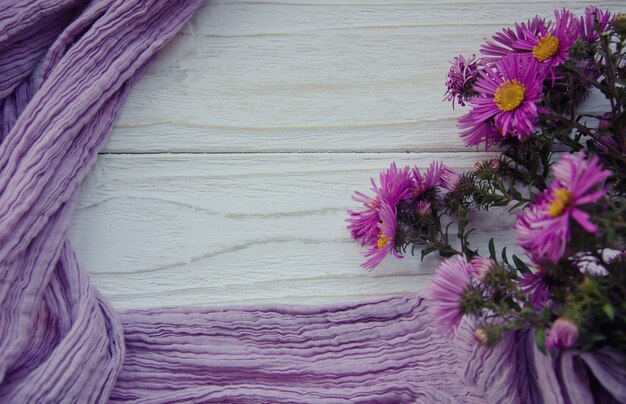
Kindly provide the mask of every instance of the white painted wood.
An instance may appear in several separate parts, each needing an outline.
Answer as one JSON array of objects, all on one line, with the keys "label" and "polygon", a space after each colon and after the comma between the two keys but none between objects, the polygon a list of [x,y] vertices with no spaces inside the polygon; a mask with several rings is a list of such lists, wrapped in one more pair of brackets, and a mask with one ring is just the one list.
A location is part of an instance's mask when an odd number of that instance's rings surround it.
[{"label": "white painted wood", "polygon": [[[370,178],[393,162],[425,166],[433,159],[442,159],[457,169],[467,169],[484,154],[464,151],[454,124],[461,111],[454,112],[442,100],[448,63],[456,54],[477,52],[483,38],[512,23],[538,14],[547,16],[558,6],[581,11],[590,1],[477,1],[297,0],[251,1],[209,1],[157,59],[131,93],[106,149],[83,187],[71,229],[71,238],[97,286],[117,309],[160,306],[265,302],[323,303],[415,292],[426,287],[439,260],[389,259],[371,274],[361,269],[360,246],[351,240],[345,226],[346,209],[357,206],[350,198],[354,189],[367,190]],[[506,216],[501,215],[481,226],[475,247],[484,248],[489,237],[497,237],[500,244],[514,243]],[[623,8],[623,1],[592,2],[593,4]],[[599,109],[598,101],[591,101],[588,110]]]},{"label": "white painted wood", "polygon": [[[118,308],[172,305],[273,301],[343,301],[382,295],[414,292],[427,286],[438,260],[433,258],[421,264],[418,259],[397,260],[390,256],[379,268],[369,274],[361,268],[360,246],[351,240],[345,225],[346,209],[359,207],[350,197],[354,189],[368,190],[370,176],[387,167],[392,160],[402,165],[426,166],[432,159],[445,160],[458,169],[470,169],[476,160],[486,154],[465,153],[359,154],[353,153],[210,155],[103,155],[83,187],[70,235],[83,261],[92,274],[93,281]],[[482,227],[476,237],[478,247],[486,247],[486,240],[495,234],[502,234],[501,240],[511,241],[512,234],[503,232],[510,224],[497,221],[491,225]]]},{"label": "white painted wood", "polygon": [[[554,8],[569,7],[580,12],[590,1],[531,2],[345,1],[308,2],[208,1],[140,80],[120,118],[107,149],[111,152],[200,152],[367,151],[450,151],[464,149],[457,136],[456,119],[463,110],[452,111],[450,105],[441,101],[445,92],[444,80],[452,58],[458,54],[477,52],[483,40],[504,27],[537,14],[550,16]],[[623,1],[608,1],[597,4],[623,8]]]}]

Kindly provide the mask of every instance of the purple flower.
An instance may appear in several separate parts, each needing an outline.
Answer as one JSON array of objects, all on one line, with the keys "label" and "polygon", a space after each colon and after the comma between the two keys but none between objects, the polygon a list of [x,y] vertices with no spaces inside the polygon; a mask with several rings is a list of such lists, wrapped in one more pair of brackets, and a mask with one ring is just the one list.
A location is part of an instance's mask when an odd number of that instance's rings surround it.
[{"label": "purple flower", "polygon": [[564,155],[552,168],[554,181],[537,203],[519,216],[515,229],[518,234],[519,244],[538,262],[545,260],[556,262],[563,256],[566,246],[570,239],[570,223],[572,219],[588,232],[595,233],[599,230],[590,220],[590,215],[579,207],[594,203],[606,195],[607,189],[603,187],[603,183],[610,174],[609,170],[603,170],[596,155],[589,160],[585,160],[584,153],[580,153]]},{"label": "purple flower", "polygon": [[576,20],[576,29],[580,39],[590,43],[596,42],[599,38],[599,33],[596,28],[598,23],[601,32],[606,31],[613,17],[608,10],[601,10],[594,6],[587,6],[583,17],[582,15],[579,20]]},{"label": "purple flower", "polygon": [[372,239],[376,234],[377,225],[380,219],[378,213],[380,204],[378,195],[375,199],[357,191],[353,197],[353,200],[360,202],[365,206],[365,210],[355,211],[350,210],[349,213],[350,217],[345,221],[349,222],[348,227],[354,240],[362,240],[363,244]]},{"label": "purple flower", "polygon": [[420,171],[417,167],[413,167],[412,174],[414,182],[412,192],[414,197],[418,198],[428,191],[439,185],[443,166],[442,162],[433,161],[423,174]]},{"label": "purple flower", "polygon": [[370,249],[363,255],[368,259],[362,265],[363,268],[370,270],[374,269],[390,252],[398,258],[402,258],[394,248],[395,244],[396,226],[397,213],[396,204],[392,203],[386,198],[380,199],[380,206],[378,214],[380,221],[377,225],[378,232],[376,238],[366,243]]},{"label": "purple flower", "polygon": [[481,53],[484,55],[483,60],[487,63],[493,63],[497,62],[502,58],[512,53],[516,53],[525,51],[518,45],[523,41],[527,40],[529,35],[537,36],[541,36],[545,35],[550,27],[550,23],[546,23],[545,19],[536,16],[531,20],[529,20],[525,23],[515,23],[515,29],[505,28],[502,32],[498,33],[489,41],[481,47]]},{"label": "purple flower", "polygon": [[460,135],[466,147],[476,146],[482,143],[485,143],[485,151],[494,144],[498,143],[502,138],[498,131],[494,125],[493,120],[483,121],[481,122],[476,120],[474,116],[470,113],[462,116],[458,122],[458,126],[461,131]]},{"label": "purple flower", "polygon": [[548,333],[546,341],[546,347],[550,349],[564,349],[572,347],[578,338],[578,328],[574,323],[564,318],[558,318],[552,325]]},{"label": "purple flower", "polygon": [[405,167],[400,171],[393,162],[389,169],[380,173],[379,177],[380,183],[380,188],[376,183],[373,178],[371,180],[372,186],[371,190],[375,193],[373,197],[369,196],[357,191],[353,197],[355,201],[362,203],[365,209],[358,211],[349,211],[350,217],[346,220],[349,223],[348,228],[351,232],[352,237],[356,240],[362,240],[363,245],[370,242],[377,237],[379,231],[381,199],[385,199],[386,203],[395,208],[400,201],[410,196],[413,189],[413,180],[411,177],[410,167]]},{"label": "purple flower", "polygon": [[547,32],[537,33],[530,30],[526,30],[524,38],[520,38],[515,44],[516,48],[531,52],[535,59],[539,62],[550,67],[555,67],[565,62],[569,57],[569,50],[577,39],[578,33],[575,19],[573,15],[570,11],[564,9],[560,11],[555,9],[555,24]]},{"label": "purple flower", "polygon": [[475,256],[471,261],[472,272],[475,277],[480,280],[483,281],[488,273],[493,269],[496,264],[492,259],[484,258],[486,257]]},{"label": "purple flower", "polygon": [[[608,10],[603,11],[594,6],[588,6],[585,10],[585,14],[575,21],[577,37],[582,41],[593,44],[599,40],[600,36],[600,32],[604,32],[608,29],[613,17]],[[591,55],[578,61],[577,63],[579,71],[585,76],[591,79],[596,80],[602,75],[598,65],[595,60],[592,53]]]},{"label": "purple flower", "polygon": [[536,60],[517,54],[513,54],[504,58],[493,66],[484,69],[475,86],[480,95],[467,101],[474,107],[469,114],[462,118],[460,123],[464,129],[462,136],[471,139],[470,143],[483,137],[475,132],[483,131],[486,125],[494,125],[501,137],[517,136],[521,140],[534,133],[539,110],[537,104],[542,98],[542,86],[545,76],[545,71]]},{"label": "purple flower", "polygon": [[440,183],[441,187],[450,191],[454,191],[457,187],[460,182],[461,182],[462,176],[459,172],[443,164],[442,167],[440,179]]},{"label": "purple flower", "polygon": [[440,264],[435,277],[430,287],[430,296],[433,301],[431,308],[431,315],[440,331],[445,335],[450,335],[454,333],[463,316],[462,299],[465,292],[471,285],[471,277],[473,270],[471,266],[467,261],[465,255],[457,255],[447,259]]},{"label": "purple flower", "polygon": [[519,280],[520,288],[527,296],[535,309],[542,309],[550,300],[550,290],[545,281],[545,272],[538,268],[537,268],[536,272],[532,273],[523,274]]},{"label": "purple flower", "polygon": [[472,55],[470,59],[466,59],[461,55],[455,57],[449,72],[446,83],[447,89],[444,99],[451,101],[454,110],[455,99],[460,106],[465,106],[464,101],[474,96],[473,86],[478,76],[478,72],[481,62],[476,59],[476,55]]}]

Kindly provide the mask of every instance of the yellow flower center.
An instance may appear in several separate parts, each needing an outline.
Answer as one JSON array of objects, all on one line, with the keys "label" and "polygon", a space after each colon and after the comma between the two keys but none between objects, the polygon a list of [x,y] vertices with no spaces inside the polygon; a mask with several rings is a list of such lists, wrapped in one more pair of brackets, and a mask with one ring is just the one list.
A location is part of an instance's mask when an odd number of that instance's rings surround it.
[{"label": "yellow flower center", "polygon": [[371,206],[375,209],[379,209],[381,205],[381,198],[379,194],[375,195],[371,203]]},{"label": "yellow flower center", "polygon": [[538,43],[533,49],[532,54],[539,62],[543,62],[553,57],[559,52],[560,48],[560,42],[558,38],[550,34],[549,34],[541,38],[540,38]]},{"label": "yellow flower center", "polygon": [[386,247],[389,242],[389,238],[384,236],[383,232],[381,230],[378,235],[378,248],[382,250],[382,249]]},{"label": "yellow flower center", "polygon": [[549,206],[549,212],[552,217],[555,218],[562,215],[564,212],[566,207],[571,203],[572,199],[572,195],[569,191],[564,188],[559,188],[552,192],[554,198],[551,202]]},{"label": "yellow flower center", "polygon": [[507,80],[500,85],[495,94],[494,100],[500,110],[505,111],[512,111],[519,107],[523,100],[524,102],[526,89],[518,80]]},{"label": "yellow flower center", "polygon": [[416,196],[420,195],[423,191],[424,191],[425,187],[424,183],[420,183],[417,187],[413,189],[413,195]]}]

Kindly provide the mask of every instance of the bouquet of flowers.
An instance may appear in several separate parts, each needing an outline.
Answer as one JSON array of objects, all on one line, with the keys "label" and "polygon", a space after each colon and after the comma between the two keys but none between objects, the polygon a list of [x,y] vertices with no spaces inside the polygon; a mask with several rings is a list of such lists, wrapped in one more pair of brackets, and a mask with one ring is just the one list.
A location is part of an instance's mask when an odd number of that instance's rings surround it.
[{"label": "bouquet of flowers", "polygon": [[[455,57],[447,77],[446,99],[470,110],[457,121],[465,146],[494,149],[494,158],[477,162],[473,170],[460,173],[440,162],[433,162],[426,170],[392,165],[372,183],[372,197],[357,191],[354,199],[363,204],[363,209],[349,212],[348,226],[353,238],[366,247],[364,268],[373,269],[390,253],[398,257],[421,250],[421,257],[437,252],[446,259],[440,264],[430,289],[433,317],[444,334],[453,334],[464,316],[472,317],[476,325],[475,338],[481,345],[492,346],[511,330],[532,330],[538,348],[545,353],[569,347],[588,352],[608,346],[626,355],[626,142],[626,15],[590,7],[579,18],[567,10],[556,10],[552,20],[537,17],[499,32],[480,47],[481,57]],[[510,255],[505,247],[498,252],[493,239],[485,247],[471,244],[474,212],[498,207],[518,216],[512,230],[525,254]],[[578,107],[594,91],[606,97],[606,109],[599,114],[585,114]]]}]

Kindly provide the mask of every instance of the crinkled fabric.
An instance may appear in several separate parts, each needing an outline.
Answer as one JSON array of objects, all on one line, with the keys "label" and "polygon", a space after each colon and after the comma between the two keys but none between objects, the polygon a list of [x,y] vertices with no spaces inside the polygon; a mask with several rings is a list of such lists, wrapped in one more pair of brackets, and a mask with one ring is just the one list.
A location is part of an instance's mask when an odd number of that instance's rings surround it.
[{"label": "crinkled fabric", "polygon": [[537,348],[532,331],[517,331],[505,334],[503,340],[493,348],[480,347],[474,340],[474,326],[467,319],[461,326],[455,338],[452,342],[457,350],[457,358],[463,366],[460,375],[467,383],[482,394],[487,403],[527,403],[550,404],[604,403],[626,403],[626,358],[616,351],[607,348],[591,353],[580,353],[574,350],[566,350],[544,354]]},{"label": "crinkled fabric", "polygon": [[468,326],[451,342],[437,334],[428,316],[427,300],[420,297],[400,297],[356,304],[305,307],[280,305],[258,307],[178,308],[115,312],[104,297],[91,285],[87,270],[82,267],[67,238],[68,226],[80,183],[88,173],[109,134],[129,90],[156,54],[177,32],[200,5],[200,0],[18,0],[0,2],[0,401],[9,403],[198,402],[424,402],[542,402],[584,402],[595,388],[613,400],[625,401],[624,374],[610,370],[624,363],[610,352],[599,355],[564,355],[558,363],[537,353],[527,336],[512,337],[492,351],[475,346]]}]

